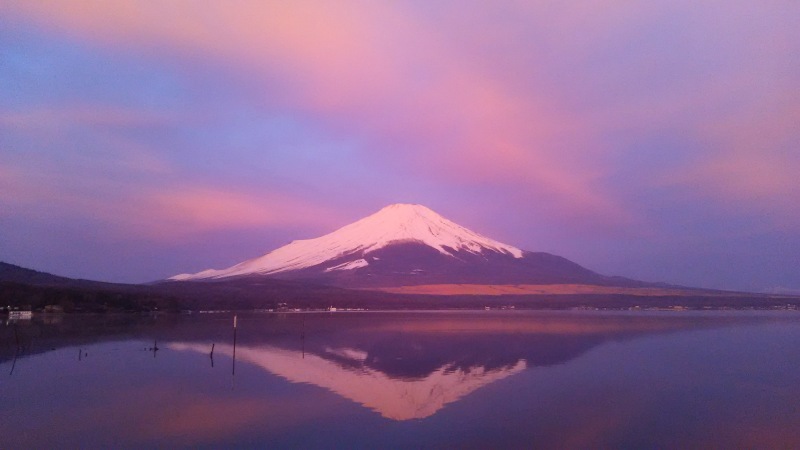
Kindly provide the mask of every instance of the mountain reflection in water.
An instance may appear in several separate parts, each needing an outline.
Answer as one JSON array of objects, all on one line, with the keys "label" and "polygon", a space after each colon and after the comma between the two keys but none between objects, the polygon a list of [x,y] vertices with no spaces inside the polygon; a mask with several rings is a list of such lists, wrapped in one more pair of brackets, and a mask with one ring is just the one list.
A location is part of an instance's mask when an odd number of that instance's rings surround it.
[{"label": "mountain reflection in water", "polygon": [[[669,322],[646,317],[627,316],[623,319],[606,317],[570,317],[557,314],[522,315],[462,314],[452,317],[439,314],[417,315],[396,320],[389,316],[328,333],[323,328],[310,344],[303,339],[283,341],[283,347],[272,345],[239,345],[235,358],[295,383],[306,383],[326,389],[394,420],[422,419],[433,415],[445,406],[487,385],[518,373],[527,368],[562,364],[609,339],[624,339],[650,332],[662,332],[683,327],[687,324],[679,319]],[[208,346],[177,341],[168,347],[174,350],[208,354]],[[215,351],[230,357],[234,353],[231,345],[218,345]],[[306,325],[313,336],[317,317],[311,317]],[[363,340],[364,336],[370,336],[368,343]]]},{"label": "mountain reflection in water", "polygon": [[797,448],[800,444],[800,355],[793,348],[800,339],[800,316],[788,313],[510,312],[469,312],[262,314],[239,314],[235,374],[231,373],[233,352],[232,314],[199,314],[175,316],[64,316],[55,321],[37,319],[0,326],[0,448],[227,448],[248,447],[291,448],[521,448],[652,447]]},{"label": "mountain reflection in water", "polygon": [[[485,385],[522,371],[527,366],[523,359],[511,366],[488,370],[480,366],[463,369],[448,363],[421,378],[396,378],[367,366],[363,361],[353,360],[351,364],[345,364],[320,356],[266,346],[253,348],[237,348],[237,359],[252,364],[292,382],[312,384],[329,390],[379,413],[384,417],[396,420],[421,419],[433,415],[445,405],[451,403]],[[185,350],[207,353],[207,347],[194,344],[174,343],[169,348],[181,351]],[[347,349],[331,350],[339,354],[359,354],[357,350]],[[232,352],[232,346],[220,346],[218,351],[230,356]]]}]

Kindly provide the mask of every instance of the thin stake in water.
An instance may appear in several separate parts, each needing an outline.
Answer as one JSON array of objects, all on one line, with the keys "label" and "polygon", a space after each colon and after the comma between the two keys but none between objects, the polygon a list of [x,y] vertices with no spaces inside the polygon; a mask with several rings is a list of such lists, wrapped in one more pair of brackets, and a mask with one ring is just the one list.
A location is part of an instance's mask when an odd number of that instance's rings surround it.
[{"label": "thin stake in water", "polygon": [[14,325],[14,333],[16,345],[16,348],[14,358],[9,376],[13,375],[13,374],[18,357],[20,355],[22,348],[21,346],[19,337],[16,322]]},{"label": "thin stake in water", "polygon": [[234,315],[233,326],[233,349],[232,370],[232,375],[235,375],[235,371],[236,349],[237,327],[237,317],[238,316]]}]

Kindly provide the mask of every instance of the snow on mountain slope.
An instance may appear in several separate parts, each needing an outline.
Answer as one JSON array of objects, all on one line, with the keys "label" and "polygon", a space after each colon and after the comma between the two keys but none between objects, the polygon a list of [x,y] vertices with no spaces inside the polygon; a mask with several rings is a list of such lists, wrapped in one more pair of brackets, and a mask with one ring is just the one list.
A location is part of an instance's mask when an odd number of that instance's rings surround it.
[{"label": "snow on mountain slope", "polygon": [[[523,258],[523,252],[518,248],[490,239],[454,223],[422,205],[396,204],[386,207],[374,214],[319,238],[295,241],[262,256],[222,270],[207,270],[194,274],[180,274],[169,279],[177,281],[222,278],[254,274],[272,274],[308,268],[344,256],[358,253],[365,255],[395,243],[418,242],[433,248],[444,255],[453,256],[451,251],[465,251],[475,254],[494,252],[519,258]],[[332,267],[327,270],[353,270],[370,264],[364,258],[353,262]]]}]

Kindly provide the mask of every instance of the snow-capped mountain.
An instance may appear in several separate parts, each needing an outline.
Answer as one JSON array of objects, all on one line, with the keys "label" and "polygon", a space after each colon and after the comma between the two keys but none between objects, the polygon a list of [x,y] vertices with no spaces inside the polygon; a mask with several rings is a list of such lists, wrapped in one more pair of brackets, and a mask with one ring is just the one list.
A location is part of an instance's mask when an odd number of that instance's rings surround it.
[{"label": "snow-capped mountain", "polygon": [[351,255],[366,256],[390,245],[410,242],[421,243],[436,250],[441,254],[453,257],[456,252],[463,251],[478,254],[488,251],[508,254],[520,259],[523,252],[515,247],[489,239],[456,224],[422,205],[394,204],[382,209],[376,213],[324,236],[314,239],[294,241],[287,245],[261,256],[222,270],[208,270],[192,275],[183,274],[171,278],[177,280],[217,278],[255,274],[267,275],[325,265],[323,271],[352,270],[368,266],[370,262],[362,257],[339,264],[324,264]]},{"label": "snow-capped mountain", "polygon": [[288,279],[307,279],[327,284],[350,286],[398,286],[412,284],[445,283],[529,283],[602,282],[605,278],[563,258],[551,254],[527,252],[481,235],[449,220],[422,205],[395,204],[385,207],[376,213],[319,238],[294,241],[271,252],[225,269],[211,269],[192,274],[183,274],[172,277],[171,281],[212,281],[236,277],[263,276]]}]

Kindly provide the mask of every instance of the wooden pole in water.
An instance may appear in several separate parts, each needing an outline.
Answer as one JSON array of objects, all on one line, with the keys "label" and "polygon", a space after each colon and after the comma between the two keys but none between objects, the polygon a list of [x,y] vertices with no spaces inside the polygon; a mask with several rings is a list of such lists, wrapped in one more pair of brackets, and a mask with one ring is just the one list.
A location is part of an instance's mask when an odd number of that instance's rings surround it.
[{"label": "wooden pole in water", "polygon": [[19,335],[17,332],[17,325],[15,322],[14,327],[14,339],[17,343],[17,347],[14,351],[14,361],[11,365],[11,372],[8,373],[9,376],[14,375],[14,368],[17,367],[17,359],[19,355],[22,350],[22,347],[19,342]]},{"label": "wooden pole in water", "polygon": [[15,355],[14,353],[14,358],[9,375],[9,376],[13,375],[13,374],[17,360],[18,357],[21,351],[21,347],[18,334],[16,322],[14,325],[14,332],[16,344]]},{"label": "wooden pole in water", "polygon": [[237,317],[238,316],[234,315],[233,326],[233,349],[232,370],[232,375],[235,375],[235,369],[236,349],[237,327]]},{"label": "wooden pole in water", "polygon": [[13,374],[17,360],[19,353],[18,349],[15,353],[9,376],[13,375]]},{"label": "wooden pole in water", "polygon": [[210,355],[211,365],[212,369],[214,366],[214,362],[213,358],[214,348],[215,344],[213,342],[212,345]]}]

